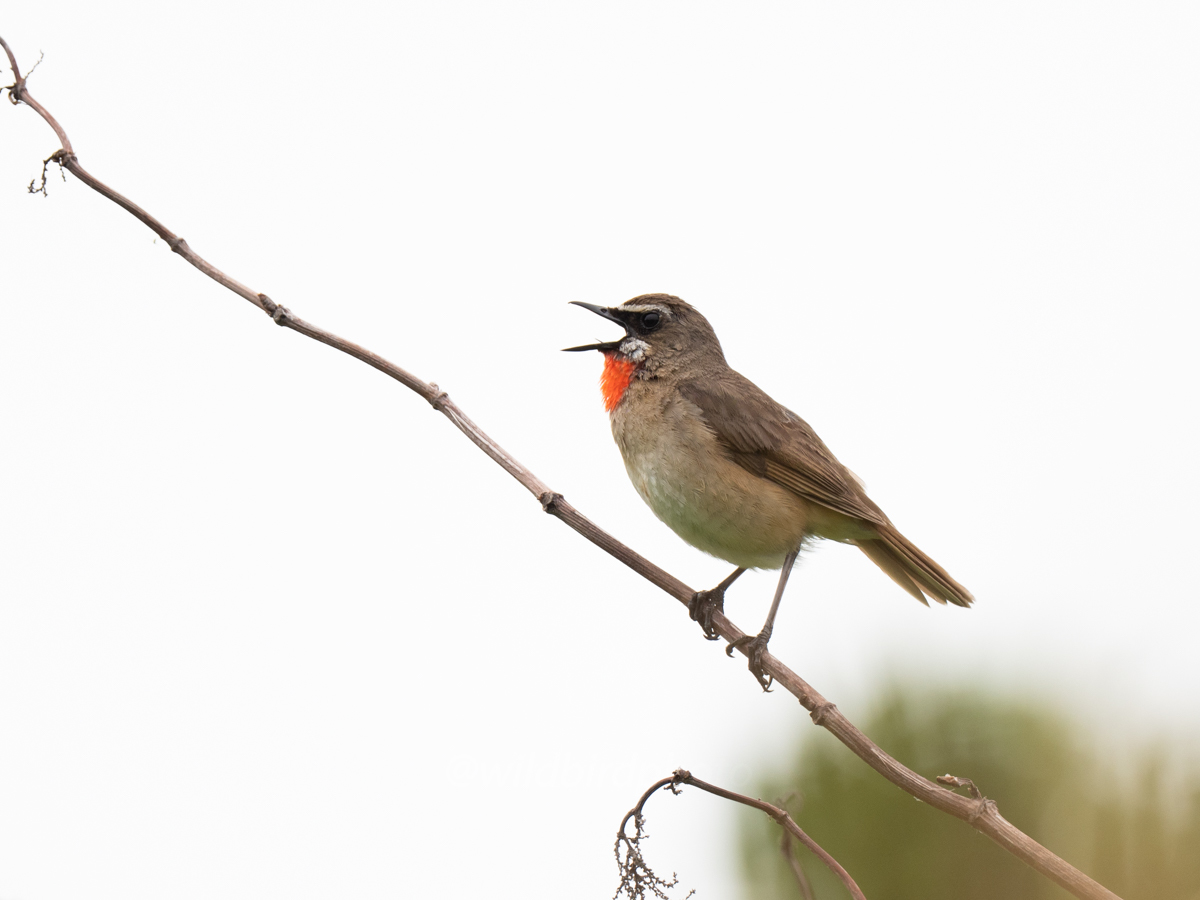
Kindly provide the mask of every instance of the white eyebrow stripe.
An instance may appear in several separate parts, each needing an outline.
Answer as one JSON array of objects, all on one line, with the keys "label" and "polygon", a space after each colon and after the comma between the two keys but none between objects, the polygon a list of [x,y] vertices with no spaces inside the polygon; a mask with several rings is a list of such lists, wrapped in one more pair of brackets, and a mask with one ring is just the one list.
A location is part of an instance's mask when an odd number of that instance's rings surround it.
[{"label": "white eyebrow stripe", "polygon": [[635,305],[623,304],[620,309],[633,312],[642,313],[653,311],[669,316],[670,312],[665,307],[654,305]]}]

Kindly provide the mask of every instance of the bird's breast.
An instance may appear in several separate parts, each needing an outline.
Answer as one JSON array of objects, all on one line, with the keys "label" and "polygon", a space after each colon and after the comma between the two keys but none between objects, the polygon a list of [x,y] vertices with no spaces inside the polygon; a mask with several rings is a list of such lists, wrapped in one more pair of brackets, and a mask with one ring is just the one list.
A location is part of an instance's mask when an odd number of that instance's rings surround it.
[{"label": "bird's breast", "polygon": [[810,508],[803,499],[768,480],[755,476],[728,458],[712,430],[705,424],[700,409],[674,391],[656,389],[653,382],[635,380],[621,403],[609,411],[614,435],[634,487],[656,516],[688,543],[708,553],[746,568],[777,568],[805,536]]}]

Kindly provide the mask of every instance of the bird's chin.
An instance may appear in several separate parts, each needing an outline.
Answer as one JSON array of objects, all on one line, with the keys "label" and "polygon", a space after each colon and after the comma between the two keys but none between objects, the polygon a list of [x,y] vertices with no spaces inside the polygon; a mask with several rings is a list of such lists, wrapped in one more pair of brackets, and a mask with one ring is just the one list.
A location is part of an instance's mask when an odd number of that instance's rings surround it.
[{"label": "bird's chin", "polygon": [[619,342],[616,352],[619,357],[633,363],[641,363],[646,357],[649,347],[646,342],[632,335],[628,335],[625,339]]}]

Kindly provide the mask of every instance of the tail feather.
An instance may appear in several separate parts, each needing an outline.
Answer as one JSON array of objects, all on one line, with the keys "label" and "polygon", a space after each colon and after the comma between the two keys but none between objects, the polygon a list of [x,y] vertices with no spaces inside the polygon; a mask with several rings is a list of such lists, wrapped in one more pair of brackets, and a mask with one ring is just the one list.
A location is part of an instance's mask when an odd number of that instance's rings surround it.
[{"label": "tail feather", "polygon": [[879,526],[879,539],[859,540],[857,544],[864,554],[905,590],[927,605],[926,595],[936,601],[966,607],[971,605],[974,599],[970,592],[952,578],[948,573],[901,534],[890,526]]}]

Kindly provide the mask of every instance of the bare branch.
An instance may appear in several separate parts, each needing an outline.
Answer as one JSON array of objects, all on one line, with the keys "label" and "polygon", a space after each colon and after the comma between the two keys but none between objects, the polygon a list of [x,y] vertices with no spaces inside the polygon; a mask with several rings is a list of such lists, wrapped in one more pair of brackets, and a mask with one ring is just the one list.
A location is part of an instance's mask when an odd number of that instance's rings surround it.
[{"label": "bare branch", "polygon": [[[13,104],[26,103],[54,129],[62,148],[50,156],[87,185],[141,220],[183,258],[213,280],[265,311],[275,322],[346,353],[382,371],[424,398],[538,499],[543,509],[686,606],[696,592],[595,525],[498,445],[462,412],[436,384],[425,382],[370,351],[300,319],[262,293],[257,293],[224,273],[192,251],[185,241],[140,207],[94,177],[80,165],[66,132],[48,111],[29,94],[10,47],[0,38],[17,80],[7,88]],[[1027,864],[1082,900],[1121,900],[1117,896],[1045,848],[1005,820],[990,800],[983,810],[978,802],[951,792],[908,769],[873,743],[811,686],[769,652],[762,655],[763,671],[797,698],[813,719],[884,777],[923,802],[967,822]],[[747,636],[722,613],[713,612],[712,628],[731,644]]]},{"label": "bare branch", "polygon": [[692,776],[690,772],[681,769],[674,772],[676,784],[687,784],[721,797],[758,809],[768,815],[796,839],[822,860],[839,878],[855,900],[865,900],[864,895],[846,870],[798,826],[786,810],[762,800],[753,798],[706,783]]},{"label": "bare branch", "polygon": [[[645,896],[631,891],[627,887],[636,876],[654,885],[655,895],[662,898],[666,895],[657,891],[657,885],[673,886],[677,879],[667,883],[656,877],[642,859],[637,843],[644,836],[642,809],[651,795],[665,787],[678,794],[680,785],[690,785],[712,794],[763,811],[785,830],[785,835],[795,838],[821,859],[839,878],[855,900],[866,900],[861,890],[842,866],[799,827],[785,809],[770,803],[718,787],[696,778],[687,770],[677,769],[671,778],[662,779],[649,788],[622,821],[617,837],[618,863],[622,863],[620,848],[623,842],[627,848],[625,863],[622,867],[622,880],[616,896],[627,890],[631,898]],[[786,842],[787,852],[807,897],[812,898],[807,882],[790,852],[790,842]],[[635,820],[635,837],[629,838],[624,831],[630,817]],[[631,867],[627,862],[636,855],[638,867]],[[638,888],[643,882],[636,882]]]}]

